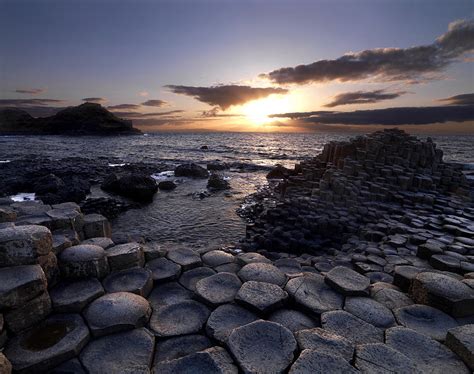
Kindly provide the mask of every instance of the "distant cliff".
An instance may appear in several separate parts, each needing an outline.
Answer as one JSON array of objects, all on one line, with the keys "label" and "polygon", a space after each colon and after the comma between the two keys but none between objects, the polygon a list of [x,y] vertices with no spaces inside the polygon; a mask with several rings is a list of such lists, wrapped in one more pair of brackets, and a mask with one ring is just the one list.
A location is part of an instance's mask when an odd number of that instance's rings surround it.
[{"label": "distant cliff", "polygon": [[86,103],[75,107],[70,107],[60,111],[54,116],[42,118],[35,118],[31,116],[25,111],[14,108],[0,109],[0,134],[49,135],[104,135],[135,134],[141,133],[139,129],[134,128],[131,121],[120,119],[99,104],[90,103]]}]

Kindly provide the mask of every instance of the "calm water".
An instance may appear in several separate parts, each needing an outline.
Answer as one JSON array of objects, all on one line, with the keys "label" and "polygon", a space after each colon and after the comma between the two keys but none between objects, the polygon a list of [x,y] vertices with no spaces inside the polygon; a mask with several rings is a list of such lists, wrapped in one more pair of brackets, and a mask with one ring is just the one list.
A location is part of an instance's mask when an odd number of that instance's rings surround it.
[{"label": "calm water", "polygon": [[[193,195],[206,190],[206,181],[180,178],[178,188],[171,192],[158,192],[152,203],[141,209],[128,211],[112,222],[114,231],[128,234],[132,238],[139,236],[160,241],[165,245],[183,243],[194,247],[223,245],[236,242],[244,236],[245,224],[236,213],[236,209],[242,204],[244,197],[266,183],[264,167],[271,167],[278,163],[290,167],[296,162],[319,153],[326,142],[333,140],[345,140],[355,135],[334,133],[320,134],[213,133],[196,134],[152,134],[143,136],[99,138],[95,137],[66,137],[56,136],[18,137],[14,136],[0,137],[0,162],[33,154],[54,159],[69,157],[103,158],[114,164],[132,162],[167,163],[170,171],[179,163],[192,161],[204,165],[211,161],[246,164],[245,168],[228,170],[224,173],[233,188],[227,192],[214,193],[201,200]],[[474,165],[474,135],[456,136],[434,136],[433,139],[444,151],[446,161],[455,161]],[[93,197],[105,194],[96,186],[92,192]],[[177,180],[173,176],[155,175],[159,179]],[[209,150],[200,150],[202,145],[207,145]]]}]

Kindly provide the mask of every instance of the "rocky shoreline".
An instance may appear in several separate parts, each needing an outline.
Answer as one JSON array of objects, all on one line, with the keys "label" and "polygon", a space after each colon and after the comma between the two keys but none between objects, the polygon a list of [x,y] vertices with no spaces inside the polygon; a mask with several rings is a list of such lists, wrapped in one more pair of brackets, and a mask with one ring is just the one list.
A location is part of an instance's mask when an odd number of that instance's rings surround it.
[{"label": "rocky shoreline", "polygon": [[246,238],[235,247],[194,250],[183,248],[165,248],[156,242],[113,243],[109,221],[100,214],[85,214],[77,203],[45,204],[38,201],[13,203],[7,199],[0,200],[0,348],[0,372],[103,373],[127,372],[182,373],[318,373],[337,372],[470,373],[474,368],[474,223],[473,188],[458,166],[442,162],[442,152],[430,141],[423,142],[398,130],[387,130],[345,142],[327,144],[321,155],[272,176],[283,176],[285,181],[258,194],[257,201],[245,215],[254,222],[248,225]]}]

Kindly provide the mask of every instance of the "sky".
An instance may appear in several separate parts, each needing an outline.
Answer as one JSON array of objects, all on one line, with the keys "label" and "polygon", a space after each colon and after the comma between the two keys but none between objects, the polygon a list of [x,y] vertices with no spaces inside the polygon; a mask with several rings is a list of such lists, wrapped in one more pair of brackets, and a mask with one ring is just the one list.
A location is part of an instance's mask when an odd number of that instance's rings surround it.
[{"label": "sky", "polygon": [[398,126],[414,130],[448,132],[474,132],[474,2],[470,0],[385,0],[269,1],[184,0],[166,1],[136,0],[0,0],[0,107],[18,107],[36,116],[48,116],[67,106],[78,105],[87,101],[99,103],[123,118],[132,119],[134,125],[146,131],[336,131]]}]

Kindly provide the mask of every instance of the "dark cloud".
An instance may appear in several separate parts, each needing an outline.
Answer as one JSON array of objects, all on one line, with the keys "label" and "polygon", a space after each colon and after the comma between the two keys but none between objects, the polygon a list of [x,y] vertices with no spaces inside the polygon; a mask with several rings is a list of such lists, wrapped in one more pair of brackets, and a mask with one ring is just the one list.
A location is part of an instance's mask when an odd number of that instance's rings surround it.
[{"label": "dark cloud", "polygon": [[114,112],[114,114],[120,117],[132,119],[139,118],[153,118],[166,116],[170,116],[182,113],[185,111],[181,110],[170,110],[172,111],[158,112],[147,113],[127,112]]},{"label": "dark cloud", "polygon": [[19,89],[15,90],[16,93],[25,94],[37,95],[46,92],[46,89],[36,88],[30,88],[28,89]]},{"label": "dark cloud", "polygon": [[360,110],[348,112],[308,112],[306,118],[302,112],[299,117],[293,117],[294,113],[275,114],[270,116],[273,118],[301,118],[307,123],[329,124],[352,125],[388,125],[392,126],[407,125],[424,125],[436,123],[474,121],[474,105],[449,105],[445,106],[419,107],[401,107],[371,110]]},{"label": "dark cloud", "polygon": [[474,93],[470,93],[468,94],[462,94],[443,99],[438,100],[438,101],[445,102],[449,105],[474,105]]},{"label": "dark cloud", "polygon": [[288,118],[292,119],[305,118],[309,117],[314,116],[324,115],[334,113],[334,111],[312,111],[308,112],[295,112],[276,114],[272,114],[267,117],[272,118]]},{"label": "dark cloud", "polygon": [[174,93],[190,96],[204,103],[218,107],[223,110],[225,110],[234,105],[241,105],[250,101],[266,97],[273,94],[286,94],[288,90],[280,88],[273,88],[269,87],[265,88],[257,88],[248,86],[232,85],[223,85],[207,87],[179,86],[171,85],[166,86]]},{"label": "dark cloud", "polygon": [[108,101],[106,100],[108,99],[96,97],[89,97],[87,98],[83,98],[82,101],[87,102],[99,104],[102,104]]},{"label": "dark cloud", "polygon": [[141,108],[141,106],[136,104],[118,104],[120,105],[108,106],[107,109],[112,110],[137,110]]},{"label": "dark cloud", "polygon": [[46,106],[46,105],[62,103],[64,102],[64,100],[52,99],[0,99],[0,106],[3,107],[9,106],[12,107],[35,106]]},{"label": "dark cloud", "polygon": [[168,101],[167,103],[166,101],[157,99],[158,100],[148,100],[142,103],[142,105],[147,106],[158,107],[162,107],[168,105]]},{"label": "dark cloud", "polygon": [[450,24],[447,32],[438,38],[432,44],[407,48],[382,48],[367,50],[355,53],[348,53],[336,59],[330,60],[320,60],[310,64],[277,69],[261,76],[279,84],[304,84],[314,82],[323,82],[335,80],[344,82],[361,80],[371,78],[383,81],[408,80],[417,79],[421,76],[438,72],[465,54],[474,51],[474,22],[470,20],[459,20]]},{"label": "dark cloud", "polygon": [[396,98],[406,93],[405,91],[393,92],[387,92],[384,90],[376,90],[372,91],[364,91],[348,92],[339,94],[334,97],[332,102],[331,102],[323,106],[332,108],[341,105],[358,104],[365,104],[374,103],[382,101]]}]

